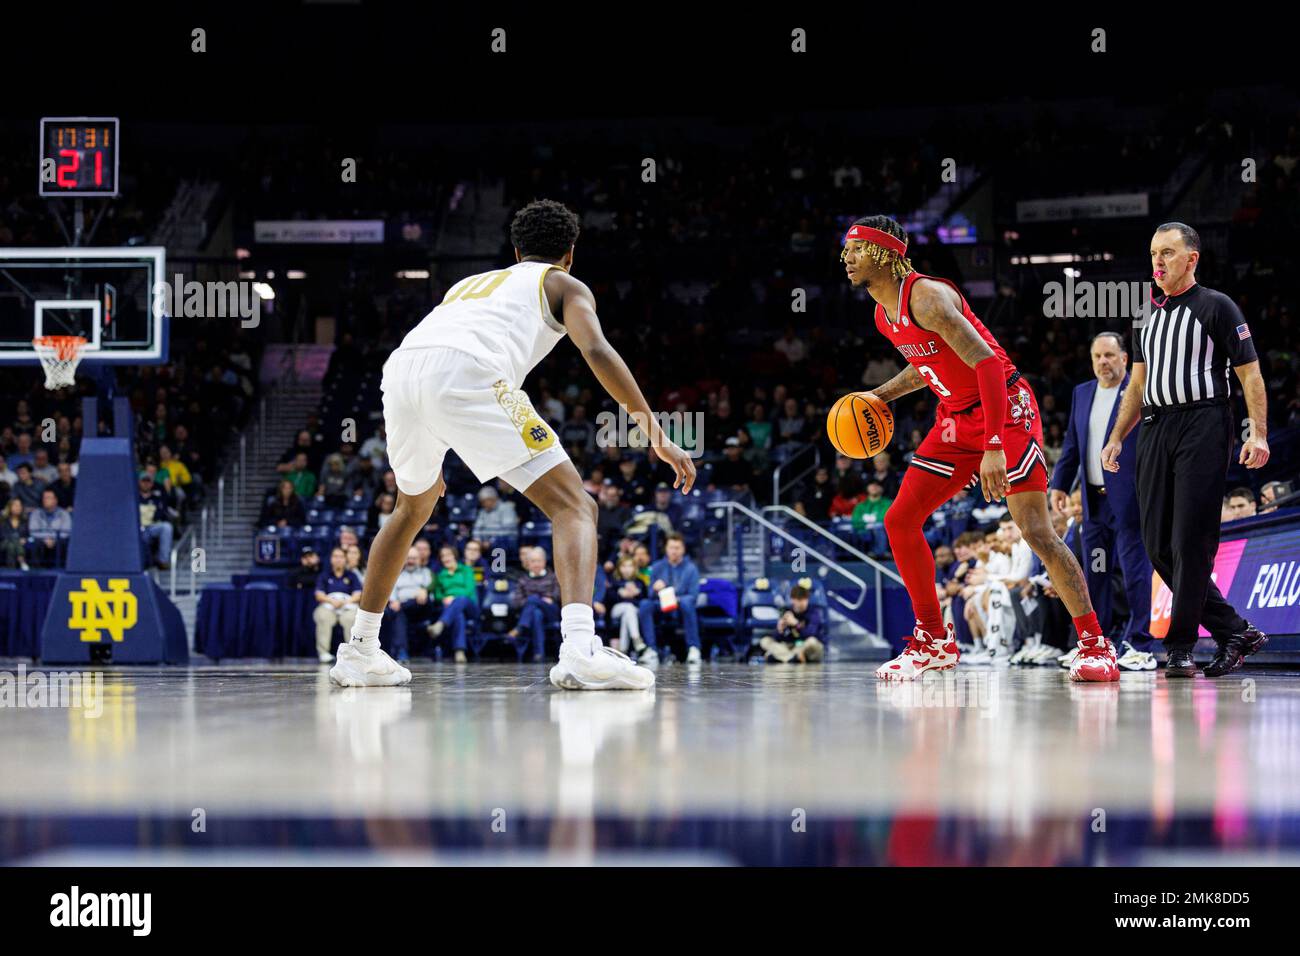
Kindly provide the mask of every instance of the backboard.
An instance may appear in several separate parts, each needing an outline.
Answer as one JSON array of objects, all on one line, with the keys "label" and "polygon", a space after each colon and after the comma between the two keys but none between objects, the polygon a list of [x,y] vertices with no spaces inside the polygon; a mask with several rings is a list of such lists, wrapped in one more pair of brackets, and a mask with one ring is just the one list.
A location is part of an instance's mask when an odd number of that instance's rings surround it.
[{"label": "backboard", "polygon": [[156,284],[168,282],[163,247],[117,247],[0,248],[0,365],[40,364],[31,339],[43,335],[78,335],[87,340],[82,359],[83,363],[132,365],[163,364],[168,360],[168,295],[155,296]]}]

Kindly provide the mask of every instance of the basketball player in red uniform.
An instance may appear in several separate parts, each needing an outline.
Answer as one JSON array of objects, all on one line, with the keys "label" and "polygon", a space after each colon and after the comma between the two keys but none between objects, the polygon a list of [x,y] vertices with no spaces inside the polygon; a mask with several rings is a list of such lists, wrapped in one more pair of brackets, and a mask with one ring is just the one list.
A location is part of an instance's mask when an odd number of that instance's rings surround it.
[{"label": "basketball player in red uniform", "polygon": [[906,257],[907,235],[899,224],[887,216],[861,218],[848,230],[841,258],[852,286],[865,287],[875,301],[875,326],[907,360],[907,369],[871,393],[888,403],[927,385],[939,399],[935,424],[915,452],[895,500],[883,519],[893,555],[913,605],[916,626],[904,652],[878,669],[880,679],[915,679],[930,671],[954,668],[960,656],[950,624],[945,627],[936,593],[934,560],[922,529],[926,518],[960,489],[977,481],[987,502],[1004,499],[1025,540],[1042,561],[1077,630],[1079,650],[1069,675],[1079,681],[1112,681],[1120,678],[1114,649],[1100,629],[1079,563],[1051,526],[1047,500],[1047,465],[1041,448],[1042,430],[1034,393],[951,281],[919,275]]}]

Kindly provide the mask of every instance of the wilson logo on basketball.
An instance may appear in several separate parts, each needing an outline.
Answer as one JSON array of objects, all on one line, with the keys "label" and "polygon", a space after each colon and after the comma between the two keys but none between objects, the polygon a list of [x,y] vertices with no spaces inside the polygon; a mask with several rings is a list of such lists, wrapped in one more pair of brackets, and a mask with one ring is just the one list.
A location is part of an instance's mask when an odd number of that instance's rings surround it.
[{"label": "wilson logo on basketball", "polygon": [[868,410],[864,409],[860,414],[866,429],[865,435],[869,446],[874,447],[880,443],[880,432],[877,426],[874,418]]}]

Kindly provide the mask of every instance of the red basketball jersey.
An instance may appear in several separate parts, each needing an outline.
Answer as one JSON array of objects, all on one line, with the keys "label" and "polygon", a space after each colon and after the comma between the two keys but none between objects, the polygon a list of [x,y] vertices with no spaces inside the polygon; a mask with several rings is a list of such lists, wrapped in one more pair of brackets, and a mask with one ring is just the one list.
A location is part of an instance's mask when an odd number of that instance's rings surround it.
[{"label": "red basketball jersey", "polygon": [[931,278],[948,285],[958,292],[963,314],[1002,364],[1007,379],[1017,371],[997,341],[977,317],[953,282],[912,272],[908,274],[902,283],[897,311],[898,324],[891,324],[884,307],[877,303],[874,315],[876,327],[923,377],[931,390],[949,410],[958,411],[971,407],[981,399],[975,370],[964,362],[956,352],[939,334],[920,327],[911,317],[910,296],[914,283],[921,278]]}]

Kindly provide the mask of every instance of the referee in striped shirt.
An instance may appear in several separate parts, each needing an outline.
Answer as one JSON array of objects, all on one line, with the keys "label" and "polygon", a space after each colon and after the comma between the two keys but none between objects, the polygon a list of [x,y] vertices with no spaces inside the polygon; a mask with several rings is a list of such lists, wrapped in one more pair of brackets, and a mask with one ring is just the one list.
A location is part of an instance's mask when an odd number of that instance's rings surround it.
[{"label": "referee in striped shirt", "polygon": [[1239,462],[1254,470],[1268,463],[1266,391],[1248,324],[1230,297],[1196,283],[1195,271],[1200,255],[1200,238],[1191,226],[1174,222],[1159,226],[1150,248],[1153,278],[1164,296],[1152,298],[1150,315],[1133,326],[1134,360],[1130,382],[1102,457],[1105,470],[1118,472],[1122,442],[1141,416],[1136,478],[1143,539],[1153,566],[1172,591],[1172,612],[1165,643],[1167,677],[1193,677],[1197,670],[1192,653],[1202,623],[1215,640],[1219,651],[1203,673],[1214,678],[1238,669],[1245,657],[1259,650],[1268,638],[1239,615],[1210,579],[1219,542],[1219,515],[1235,434],[1230,405],[1230,366],[1242,383],[1249,415]]}]

